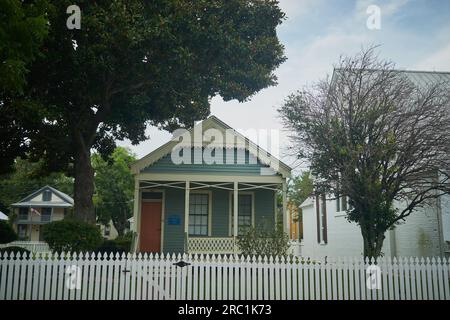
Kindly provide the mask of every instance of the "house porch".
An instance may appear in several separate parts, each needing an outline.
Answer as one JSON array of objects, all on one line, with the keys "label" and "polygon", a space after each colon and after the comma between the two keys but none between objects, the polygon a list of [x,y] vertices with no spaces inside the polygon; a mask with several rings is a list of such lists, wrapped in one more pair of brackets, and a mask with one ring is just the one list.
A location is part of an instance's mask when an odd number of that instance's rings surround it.
[{"label": "house porch", "polygon": [[[135,251],[148,251],[144,241],[156,241],[160,237],[159,246],[154,247],[149,251],[170,252],[183,252],[193,254],[199,253],[228,254],[237,253],[236,239],[244,225],[257,226],[263,224],[269,227],[275,227],[278,211],[286,212],[286,191],[285,180],[278,176],[237,177],[227,176],[222,177],[205,175],[201,177],[177,175],[170,179],[170,174],[159,175],[151,174],[141,174],[136,178],[134,214],[136,223],[136,236]],[[155,232],[161,234],[145,235],[147,208],[156,208],[161,211],[160,228],[154,228]],[[277,208],[276,193],[279,189],[283,191],[283,211]],[[158,205],[148,203],[161,202],[160,209]]]}]

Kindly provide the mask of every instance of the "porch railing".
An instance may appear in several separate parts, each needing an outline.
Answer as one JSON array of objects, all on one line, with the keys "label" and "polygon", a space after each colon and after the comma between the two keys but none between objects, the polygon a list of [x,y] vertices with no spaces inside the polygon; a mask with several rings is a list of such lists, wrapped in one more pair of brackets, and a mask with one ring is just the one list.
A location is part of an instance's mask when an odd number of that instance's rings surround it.
[{"label": "porch railing", "polygon": [[46,242],[38,241],[16,241],[5,244],[0,244],[0,248],[13,247],[20,247],[30,251],[31,252],[35,253],[40,252],[49,252],[51,251],[47,243]]},{"label": "porch railing", "polygon": [[46,223],[52,221],[52,219],[51,215],[46,215],[42,214],[40,215],[19,215],[16,221],[16,223],[21,224],[37,224]]},{"label": "porch railing", "polygon": [[229,254],[238,253],[236,243],[234,237],[187,237],[187,252],[191,254]]}]

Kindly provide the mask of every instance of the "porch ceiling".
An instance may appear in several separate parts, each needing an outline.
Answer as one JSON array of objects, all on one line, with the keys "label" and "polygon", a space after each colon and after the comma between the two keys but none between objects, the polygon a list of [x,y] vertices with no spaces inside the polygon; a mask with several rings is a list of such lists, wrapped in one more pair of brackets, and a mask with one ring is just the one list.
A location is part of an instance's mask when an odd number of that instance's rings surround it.
[{"label": "porch ceiling", "polygon": [[236,182],[243,183],[250,183],[281,184],[286,179],[278,175],[254,175],[256,176],[248,175],[223,175],[201,174],[186,174],[166,173],[162,174],[158,173],[142,173],[137,175],[135,179],[138,181],[148,181],[171,182],[177,182],[186,181],[197,182],[210,183],[208,182],[217,183],[232,183]]},{"label": "porch ceiling", "polygon": [[[186,188],[186,181],[150,181],[144,180],[146,181],[140,181],[139,188],[142,189],[155,189],[165,187],[180,189],[185,190]],[[212,188],[221,189],[230,191],[234,191],[234,184],[230,182],[206,182],[190,181],[190,190],[207,189]],[[282,185],[279,183],[256,183],[238,182],[238,191],[245,191],[259,189],[263,189],[275,191],[279,190]]]}]

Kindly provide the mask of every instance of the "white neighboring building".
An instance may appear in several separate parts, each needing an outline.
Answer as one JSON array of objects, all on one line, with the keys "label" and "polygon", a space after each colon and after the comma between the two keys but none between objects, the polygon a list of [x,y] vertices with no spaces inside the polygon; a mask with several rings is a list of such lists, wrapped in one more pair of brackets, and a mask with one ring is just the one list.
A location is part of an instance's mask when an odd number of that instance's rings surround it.
[{"label": "white neighboring building", "polygon": [[42,226],[51,222],[61,220],[65,217],[72,208],[74,204],[74,200],[68,195],[50,186],[45,186],[29,195],[18,202],[11,205],[13,212],[18,216],[14,222],[14,227],[19,236],[19,240],[26,241],[43,241],[42,232]]},{"label": "white neighboring building", "polygon": [[[100,228],[101,235],[107,240],[115,240],[119,235],[117,229],[116,229],[112,220],[110,220],[107,226],[100,223],[97,224]],[[135,231],[134,228],[134,218],[132,217],[128,219],[127,219],[129,226],[124,229],[124,234],[131,231]]]},{"label": "white neighboring building", "polygon": [[[324,202],[322,198],[309,198],[301,205],[303,220],[303,239],[301,245],[301,255],[320,258],[327,256],[363,256],[363,241],[359,226],[355,223],[349,222],[346,218],[346,212],[342,210],[346,205],[346,199],[340,199],[338,205],[336,200],[326,199],[326,207],[322,206]],[[435,205],[415,211],[400,225],[393,230],[387,232],[382,251],[385,256],[412,256],[425,257],[450,255],[450,195],[446,195],[436,201]]]},{"label": "white neighboring building", "polygon": [[100,228],[101,235],[107,240],[114,240],[118,237],[118,233],[117,230],[114,225],[112,220],[111,219],[107,225],[104,225],[100,223],[98,225]]}]

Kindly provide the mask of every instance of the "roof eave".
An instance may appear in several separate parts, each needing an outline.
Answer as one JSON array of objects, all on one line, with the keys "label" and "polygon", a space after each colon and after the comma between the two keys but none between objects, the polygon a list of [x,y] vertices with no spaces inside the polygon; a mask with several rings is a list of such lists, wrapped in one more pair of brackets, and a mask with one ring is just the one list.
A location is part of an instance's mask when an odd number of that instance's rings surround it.
[{"label": "roof eave", "polygon": [[68,208],[73,207],[73,205],[68,203],[36,203],[18,202],[20,203],[15,203],[10,206],[14,208],[25,207],[39,207],[58,208]]}]

